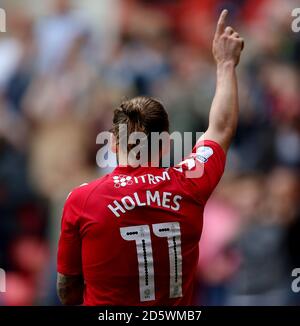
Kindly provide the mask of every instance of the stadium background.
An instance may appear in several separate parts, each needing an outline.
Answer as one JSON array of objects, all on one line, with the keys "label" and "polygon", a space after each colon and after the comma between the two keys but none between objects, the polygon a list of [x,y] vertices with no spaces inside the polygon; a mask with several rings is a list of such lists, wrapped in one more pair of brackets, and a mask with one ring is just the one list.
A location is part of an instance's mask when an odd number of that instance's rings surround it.
[{"label": "stadium background", "polygon": [[7,33],[0,33],[0,267],[6,270],[7,293],[0,293],[0,305],[53,305],[59,303],[55,293],[55,258],[62,206],[70,189],[107,172],[97,167],[95,160],[97,151],[96,136],[100,131],[109,130],[112,110],[122,98],[142,94],[152,95],[162,99],[168,109],[173,131],[204,131],[207,125],[208,113],[215,88],[215,68],[211,53],[211,42],[218,12],[224,7],[230,10],[230,22],[246,40],[246,48],[238,71],[239,79],[241,113],[238,131],[228,156],[226,173],[206,208],[204,232],[201,240],[196,303],[204,305],[283,305],[300,303],[300,295],[291,291],[291,270],[300,266],[299,175],[300,155],[300,34],[291,31],[291,11],[300,3],[288,0],[159,0],[93,0],[72,2],[69,7],[67,0],[27,1],[1,0],[0,5],[7,13]]}]

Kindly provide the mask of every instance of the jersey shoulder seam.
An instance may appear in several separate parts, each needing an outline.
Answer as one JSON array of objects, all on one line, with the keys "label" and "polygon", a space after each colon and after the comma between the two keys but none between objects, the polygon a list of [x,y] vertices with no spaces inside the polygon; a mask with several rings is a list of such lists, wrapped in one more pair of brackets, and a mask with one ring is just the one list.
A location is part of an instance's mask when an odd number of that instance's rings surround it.
[{"label": "jersey shoulder seam", "polygon": [[109,175],[106,175],[104,176],[89,190],[87,195],[83,202],[80,216],[84,215],[83,214],[83,211],[86,206],[87,202],[90,197],[94,192],[104,181],[104,179]]}]

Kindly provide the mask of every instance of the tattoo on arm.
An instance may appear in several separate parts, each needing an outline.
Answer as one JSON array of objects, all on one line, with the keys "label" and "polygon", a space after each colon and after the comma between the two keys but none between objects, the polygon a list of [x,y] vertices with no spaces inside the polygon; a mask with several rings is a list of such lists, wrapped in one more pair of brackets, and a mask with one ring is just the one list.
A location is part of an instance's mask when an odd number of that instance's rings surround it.
[{"label": "tattoo on arm", "polygon": [[84,280],[83,279],[82,275],[73,276],[69,276],[58,273],[57,276],[57,293],[60,300],[62,304],[67,305],[78,305],[83,303]]}]

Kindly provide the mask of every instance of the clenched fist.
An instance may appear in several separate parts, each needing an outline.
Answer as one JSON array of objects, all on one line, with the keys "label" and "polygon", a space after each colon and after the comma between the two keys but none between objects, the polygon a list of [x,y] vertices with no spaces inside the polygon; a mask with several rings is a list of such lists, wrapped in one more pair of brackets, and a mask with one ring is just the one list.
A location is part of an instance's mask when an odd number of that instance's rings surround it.
[{"label": "clenched fist", "polygon": [[212,49],[215,60],[217,64],[227,63],[233,63],[235,67],[239,63],[241,52],[244,46],[244,41],[236,31],[232,27],[228,26],[225,29],[225,20],[228,13],[228,10],[223,10],[219,18],[213,42],[213,49]]}]

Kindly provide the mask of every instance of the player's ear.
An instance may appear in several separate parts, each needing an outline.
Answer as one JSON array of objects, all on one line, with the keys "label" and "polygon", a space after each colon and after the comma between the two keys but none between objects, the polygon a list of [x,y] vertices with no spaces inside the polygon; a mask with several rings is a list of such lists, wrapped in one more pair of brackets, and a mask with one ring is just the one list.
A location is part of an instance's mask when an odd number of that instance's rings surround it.
[{"label": "player's ear", "polygon": [[117,153],[117,143],[115,135],[112,133],[111,132],[110,139],[110,148],[113,153]]}]

